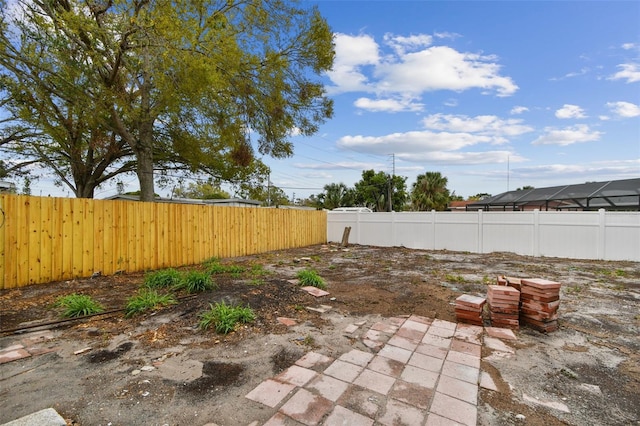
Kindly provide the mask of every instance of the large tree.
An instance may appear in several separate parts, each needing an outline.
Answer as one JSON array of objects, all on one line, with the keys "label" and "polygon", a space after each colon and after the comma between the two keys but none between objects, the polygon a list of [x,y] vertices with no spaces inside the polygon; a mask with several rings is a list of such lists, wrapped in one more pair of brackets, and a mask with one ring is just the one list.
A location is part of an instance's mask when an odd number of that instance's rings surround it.
[{"label": "large tree", "polygon": [[411,195],[412,210],[422,211],[435,210],[442,211],[447,208],[450,201],[450,193],[447,187],[448,179],[439,172],[428,172],[417,176],[416,181],[412,186]]},{"label": "large tree", "polygon": [[[232,180],[242,167],[252,167],[255,148],[262,154],[280,157],[291,155],[293,148],[289,138],[293,130],[303,135],[312,135],[321,123],[332,115],[332,104],[317,76],[332,67],[334,55],[332,32],[316,8],[302,8],[302,2],[273,0],[220,1],[210,0],[161,1],[138,0],[84,1],[74,0],[31,0],[20,3],[27,12],[19,18],[26,21],[25,27],[53,36],[42,40],[40,55],[51,57],[55,68],[60,60],[66,67],[66,59],[54,54],[60,46],[72,53],[78,84],[72,82],[63,89],[62,98],[72,102],[82,102],[92,114],[90,125],[118,143],[134,158],[143,200],[152,200],[154,192],[154,171],[181,168],[191,171],[203,170]],[[22,55],[14,55],[15,60],[27,62],[31,59],[18,39],[13,39],[12,47]],[[8,73],[8,77],[20,81],[21,73]]]},{"label": "large tree", "polygon": [[407,200],[406,183],[406,177],[387,174],[381,171],[377,173],[373,170],[362,171],[362,179],[355,184],[355,204],[368,207],[375,211],[381,212],[386,211],[402,211]]},{"label": "large tree", "polygon": [[355,199],[355,193],[353,189],[348,187],[343,183],[332,183],[324,186],[324,192],[317,196],[318,207],[330,210],[339,207],[349,207],[354,205]]}]

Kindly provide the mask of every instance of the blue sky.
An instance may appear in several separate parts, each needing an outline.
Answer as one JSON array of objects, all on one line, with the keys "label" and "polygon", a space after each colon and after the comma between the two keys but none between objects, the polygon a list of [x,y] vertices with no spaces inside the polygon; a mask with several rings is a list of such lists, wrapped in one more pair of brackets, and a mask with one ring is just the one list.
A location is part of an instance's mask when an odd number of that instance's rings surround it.
[{"label": "blue sky", "polygon": [[334,69],[326,78],[327,88],[335,103],[335,115],[315,137],[295,139],[295,156],[285,160],[265,160],[272,168],[271,181],[297,197],[320,192],[325,184],[339,181],[351,186],[360,179],[363,170],[393,172],[406,177],[409,189],[418,174],[436,170],[448,178],[449,189],[465,197],[480,193],[496,194],[527,185],[539,187],[594,181],[640,177],[640,2],[590,1],[316,1],[335,33],[337,55]]},{"label": "blue sky", "polygon": [[[328,92],[335,101],[335,114],[314,137],[294,137],[295,155],[284,160],[263,159],[272,168],[271,181],[296,199],[320,193],[325,184],[341,182],[351,186],[360,179],[363,170],[372,169],[406,176],[409,189],[418,174],[436,170],[448,178],[448,188],[464,198],[479,193],[495,194],[527,185],[539,187],[604,180],[640,177],[640,1],[309,1],[317,5],[335,33],[337,56],[333,71],[324,77]],[[33,185],[33,194],[52,192],[45,181]],[[98,189],[96,196],[100,198],[114,194],[115,188]],[[137,179],[126,178],[126,190],[137,190]]]}]

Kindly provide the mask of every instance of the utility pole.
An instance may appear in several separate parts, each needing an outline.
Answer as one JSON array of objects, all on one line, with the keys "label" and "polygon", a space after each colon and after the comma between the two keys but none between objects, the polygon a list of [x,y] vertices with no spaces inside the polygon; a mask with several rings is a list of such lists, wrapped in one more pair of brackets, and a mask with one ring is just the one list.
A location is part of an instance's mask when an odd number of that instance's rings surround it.
[{"label": "utility pole", "polygon": [[393,189],[392,185],[394,184],[395,172],[395,153],[391,154],[392,160],[392,175],[389,182],[388,188],[389,210],[391,213],[393,210]]},{"label": "utility pole", "polygon": [[271,204],[271,191],[270,172],[268,175],[267,198],[268,205],[270,208]]}]

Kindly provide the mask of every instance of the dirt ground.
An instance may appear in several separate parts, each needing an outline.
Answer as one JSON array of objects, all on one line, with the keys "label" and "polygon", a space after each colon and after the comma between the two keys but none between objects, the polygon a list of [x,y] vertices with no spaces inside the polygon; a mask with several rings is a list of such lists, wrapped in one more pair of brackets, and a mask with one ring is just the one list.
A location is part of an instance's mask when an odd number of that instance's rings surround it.
[{"label": "dirt ground", "polygon": [[[260,265],[269,273],[256,278],[249,273],[215,275],[219,289],[194,296],[179,294],[180,304],[156,312],[126,319],[121,310],[87,319],[32,328],[24,328],[60,320],[60,310],[52,305],[59,296],[74,293],[90,294],[109,310],[119,310],[142,283],[144,274],[134,273],[54,283],[0,291],[0,349],[19,343],[36,346],[44,353],[0,365],[0,424],[47,407],[53,407],[72,425],[247,425],[254,421],[265,422],[272,414],[243,397],[257,385],[288,367],[310,350],[335,357],[354,348],[369,350],[357,336],[344,334],[345,326],[364,320],[370,326],[381,318],[413,314],[455,321],[453,301],[462,293],[486,296],[486,288],[499,275],[527,278],[544,278],[561,282],[560,330],[545,334],[523,327],[517,333],[518,341],[508,342],[505,348],[483,348],[482,368],[493,376],[499,391],[481,390],[479,398],[479,425],[640,425],[640,263],[627,262],[581,261],[553,258],[535,258],[506,253],[479,254],[355,246],[344,249],[337,246],[314,246],[305,248],[223,260],[227,264],[247,266]],[[256,312],[257,320],[226,335],[198,329],[199,314],[212,303],[222,301],[247,305]],[[314,268],[327,282],[330,295],[316,298],[303,291],[291,281],[302,268]],[[332,309],[323,314],[307,308],[329,304]],[[296,325],[286,326],[277,321],[281,316],[296,320]]]}]

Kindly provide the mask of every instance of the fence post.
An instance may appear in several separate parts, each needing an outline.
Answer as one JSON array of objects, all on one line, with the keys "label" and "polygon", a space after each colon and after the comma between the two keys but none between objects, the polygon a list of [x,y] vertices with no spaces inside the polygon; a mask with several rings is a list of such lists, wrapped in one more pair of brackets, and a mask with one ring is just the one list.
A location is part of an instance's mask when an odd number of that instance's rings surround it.
[{"label": "fence post", "polygon": [[436,250],[436,212],[433,208],[431,211],[432,229],[432,239],[431,248],[432,250]]},{"label": "fence post", "polygon": [[477,231],[477,253],[484,253],[483,248],[483,227],[484,229],[483,220],[483,212],[482,208],[477,210],[478,214],[478,218],[477,222],[478,226]]},{"label": "fence post", "polygon": [[5,202],[5,195],[0,195],[0,289],[5,289],[5,230],[6,222],[7,218],[4,210]]},{"label": "fence post", "polygon": [[395,247],[397,246],[396,227],[395,218],[395,213],[393,210],[391,213],[391,230],[392,242],[392,246]]},{"label": "fence post", "polygon": [[533,224],[533,240],[532,242],[533,246],[532,251],[534,257],[540,257],[540,250],[539,246],[540,238],[540,225],[539,221],[540,217],[539,218],[540,210],[535,208],[533,218],[534,219]]},{"label": "fence post", "polygon": [[605,209],[599,209],[598,212],[599,216],[598,227],[598,246],[597,259],[603,260],[607,257],[605,252],[606,248],[606,224]]}]

